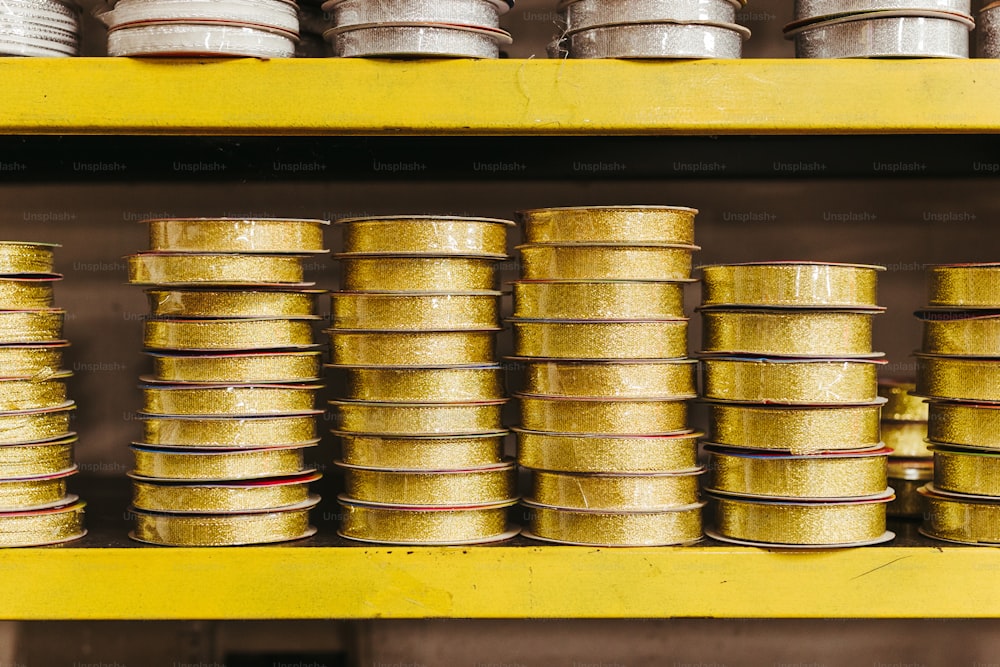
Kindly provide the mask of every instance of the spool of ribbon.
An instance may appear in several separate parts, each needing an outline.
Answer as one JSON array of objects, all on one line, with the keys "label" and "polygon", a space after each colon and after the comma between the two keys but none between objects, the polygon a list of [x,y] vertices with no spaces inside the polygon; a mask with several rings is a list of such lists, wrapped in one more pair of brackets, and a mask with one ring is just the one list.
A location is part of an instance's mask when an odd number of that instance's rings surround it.
[{"label": "spool of ribbon", "polygon": [[741,5],[738,0],[675,0],[666,4],[653,0],[571,0],[558,3],[558,9],[568,32],[611,24],[645,23],[661,21],[692,22],[736,23],[736,11]]},{"label": "spool of ribbon", "polygon": [[570,510],[544,506],[522,500],[528,512],[529,537],[552,542],[583,545],[606,546],[661,546],[687,544],[698,541],[703,537],[701,514],[702,503],[663,510],[636,512],[625,512],[590,510]]},{"label": "spool of ribbon", "polygon": [[73,374],[68,371],[61,371],[42,379],[0,379],[0,412],[58,407],[67,401],[66,379]]},{"label": "spool of ribbon", "polygon": [[321,353],[317,351],[297,351],[293,352],[273,352],[200,355],[186,355],[147,353],[153,359],[154,379],[163,382],[220,384],[225,383],[251,384],[256,383],[304,383],[319,380]]},{"label": "spool of ribbon", "polygon": [[60,309],[44,309],[40,310],[22,310],[0,311],[0,344],[54,343],[61,342],[65,311]]},{"label": "spool of ribbon", "polygon": [[864,311],[800,310],[726,310],[721,308],[701,311],[703,322],[703,354],[739,354],[790,357],[837,358],[844,357],[866,357],[881,356],[871,351],[872,322],[873,312]]},{"label": "spool of ribbon", "polygon": [[575,243],[577,244],[531,244],[518,246],[522,260],[521,278],[528,280],[619,280],[676,282],[690,280],[693,253],[701,248],[693,245],[620,245]]},{"label": "spool of ribbon", "polygon": [[75,409],[75,404],[70,400],[61,406],[50,408],[0,413],[0,445],[24,444],[66,438],[70,433],[70,412]]},{"label": "spool of ribbon", "polygon": [[475,402],[501,399],[505,397],[502,367],[496,364],[477,366],[426,368],[331,366],[340,372],[345,388],[340,395],[343,399],[374,402],[417,403],[424,402],[433,403]]},{"label": "spool of ribbon", "polygon": [[[173,56],[237,56],[263,58],[288,58],[294,55],[296,35],[289,32],[249,27],[237,23],[208,25],[193,21],[189,23],[164,23],[148,25],[130,25],[108,30],[108,55],[113,57],[150,55]],[[264,278],[258,282],[270,282]]]},{"label": "spool of ribbon", "polygon": [[51,475],[73,467],[73,447],[77,440],[74,435],[59,440],[21,445],[9,445],[0,447],[0,479],[10,480]]},{"label": "spool of ribbon", "polygon": [[466,507],[412,507],[359,503],[340,495],[338,501],[343,511],[339,534],[344,537],[365,542],[418,545],[453,545],[483,543],[504,540],[517,535],[517,530],[508,529],[507,518],[510,507],[516,504],[515,500],[486,505]]},{"label": "spool of ribbon", "polygon": [[[255,286],[278,285],[301,287],[310,287],[313,283],[303,283],[302,257],[293,255],[270,255],[146,252],[128,256],[129,283],[140,285],[212,285]],[[167,30],[168,27],[154,26],[150,28],[132,29],[125,31],[112,31],[112,34],[150,29]],[[209,32],[208,26],[199,26],[204,31]]]},{"label": "spool of ribbon", "polygon": [[924,519],[920,531],[924,535],[941,540],[962,543],[1000,545],[1000,502],[991,500],[949,495],[938,492],[931,483],[920,488],[919,492],[924,500]]},{"label": "spool of ribbon", "polygon": [[299,445],[318,443],[315,418],[323,412],[316,410],[304,414],[267,417],[192,417],[139,414],[143,424],[143,442],[137,444],[173,447],[240,449],[263,448],[294,444]]},{"label": "spool of ribbon", "polygon": [[[149,230],[150,250],[160,252],[231,253],[279,253],[302,254],[325,253],[323,240],[324,226],[330,225],[328,221],[313,219],[174,218],[145,220]],[[229,0],[209,2],[201,0],[119,0],[112,12],[112,25],[162,20],[163,17],[152,16],[157,12],[177,12],[177,18],[194,19],[248,20],[247,12],[260,12],[263,19],[274,18],[273,25],[261,24],[291,32],[298,32],[298,20],[294,4],[275,0],[247,2],[243,0]],[[279,19],[287,17],[287,23]]]},{"label": "spool of ribbon", "polygon": [[923,336],[921,352],[928,355],[942,355],[976,357],[998,357],[1000,346],[1000,313],[975,314],[974,312],[951,312],[935,313],[930,310],[916,313],[923,321]]},{"label": "spool of ribbon", "polygon": [[[506,259],[507,230],[515,224],[511,221],[499,219],[417,215],[413,216],[391,216],[341,219],[337,221],[343,232],[344,254],[362,255],[440,256],[445,255],[456,256],[462,259],[477,257]],[[372,12],[387,11],[387,6],[356,0],[343,0],[325,4],[332,5],[336,15],[357,11]],[[381,21],[349,20],[345,21],[335,20],[337,26],[385,22]],[[402,9],[403,2],[397,2],[389,9],[393,14]],[[480,0],[476,5],[486,8],[494,4]],[[464,0],[464,5],[472,5],[468,0]],[[423,0],[405,0],[412,3]],[[405,20],[396,16],[395,21]]]},{"label": "spool of ribbon", "polygon": [[225,481],[296,476],[309,472],[304,463],[304,446],[273,447],[264,449],[207,451],[158,448],[131,445],[136,467],[132,472],[134,478],[145,478],[198,481]]},{"label": "spool of ribbon", "polygon": [[413,23],[395,22],[340,26],[325,31],[324,38],[333,43],[335,56],[340,57],[378,57],[401,56],[430,57],[499,58],[499,45],[513,43],[509,33],[495,28],[459,26],[443,23]]},{"label": "spool of ribbon", "polygon": [[0,547],[18,547],[39,546],[62,543],[83,537],[86,533],[83,524],[85,502],[78,502],[71,496],[72,502],[63,506],[49,509],[0,513]]},{"label": "spool of ribbon", "polygon": [[877,273],[885,270],[882,266],[812,262],[777,262],[711,265],[702,267],[703,285],[702,307],[723,306],[819,308],[832,308],[856,310],[879,310],[876,297]]},{"label": "spool of ribbon", "polygon": [[750,38],[750,31],[741,25],[732,23],[660,21],[652,22],[600,25],[568,33],[559,44],[571,58],[691,59],[695,58],[736,59],[741,57],[743,40]]},{"label": "spool of ribbon", "polygon": [[47,277],[36,277],[24,278],[18,277],[0,278],[0,309],[7,310],[51,310],[54,298],[54,283],[63,278],[57,274],[52,274]]},{"label": "spool of ribbon", "polygon": [[148,414],[167,415],[229,415],[240,416],[293,414],[306,412],[314,409],[316,393],[323,387],[319,385],[285,385],[266,384],[262,385],[146,385],[142,387],[144,398],[143,411]]},{"label": "spool of ribbon", "polygon": [[356,434],[383,435],[468,435],[492,433],[502,430],[501,409],[506,399],[489,401],[460,403],[379,403],[356,401],[331,401],[333,425],[336,430]]},{"label": "spool of ribbon", "polygon": [[267,290],[245,289],[208,290],[178,289],[148,289],[146,293],[151,314],[155,317],[204,318],[278,318],[309,319],[315,316],[315,295],[326,293],[322,290]]},{"label": "spool of ribbon", "polygon": [[430,331],[410,332],[388,331],[358,331],[329,329],[325,332],[330,335],[332,365],[365,366],[462,366],[490,364],[495,361],[496,329],[476,331]]},{"label": "spool of ribbon", "polygon": [[925,399],[911,394],[916,388],[915,383],[897,380],[881,379],[878,384],[878,395],[888,400],[882,409],[882,421],[903,422],[926,422],[928,418],[928,408]]},{"label": "spool of ribbon", "polygon": [[684,318],[683,283],[677,282],[598,281],[516,281],[512,283],[515,306],[514,318],[549,320],[659,320]]},{"label": "spool of ribbon", "polygon": [[499,15],[509,10],[509,5],[501,0],[436,0],[432,2],[425,0],[398,0],[391,5],[367,2],[366,0],[329,0],[322,5],[324,12],[332,12],[334,24],[340,26],[374,23],[413,22],[445,23],[455,25],[478,26],[499,28]]},{"label": "spool of ribbon", "polygon": [[522,426],[526,430],[560,433],[584,433],[626,435],[641,434],[649,435],[675,433],[687,430],[687,403],[681,400],[584,398],[557,398],[524,394],[515,394],[519,400]]},{"label": "spool of ribbon", "polygon": [[252,513],[203,515],[193,514],[173,514],[146,512],[134,508],[130,510],[135,520],[135,527],[130,536],[138,541],[167,546],[234,546],[282,542],[300,539],[314,535],[317,530],[309,525],[309,511],[319,500],[314,497],[301,505],[279,510]]},{"label": "spool of ribbon", "polygon": [[609,474],[552,472],[537,470],[532,472],[532,493],[526,500],[540,505],[565,509],[591,510],[634,511],[658,510],[688,506],[698,503],[699,476],[706,469],[702,468],[688,473]]},{"label": "spool of ribbon", "polygon": [[921,517],[923,513],[923,500],[918,490],[933,478],[933,462],[929,460],[889,461],[888,478],[889,484],[895,493],[895,499],[887,505],[887,517]]},{"label": "spool of ribbon", "polygon": [[403,331],[486,330],[499,328],[500,292],[458,293],[393,293],[340,292],[331,294],[331,316],[333,329],[389,331]]},{"label": "spool of ribbon", "polygon": [[234,514],[251,511],[273,510],[301,505],[309,500],[309,484],[319,479],[320,475],[316,473],[287,478],[240,481],[197,481],[157,480],[133,476],[133,505],[137,510],[180,514]]},{"label": "spool of ribbon", "polygon": [[689,359],[669,360],[626,360],[611,362],[593,362],[569,360],[538,360],[524,361],[524,393],[555,397],[594,397],[682,399],[696,397],[695,374],[697,362]]},{"label": "spool of ribbon", "polygon": [[692,472],[697,469],[697,438],[704,434],[690,431],[669,435],[635,435],[627,436],[584,434],[546,433],[515,428],[518,439],[518,461],[522,467],[539,470],[588,473],[619,473]]},{"label": "spool of ribbon", "polygon": [[[118,0],[113,9],[97,16],[111,29],[134,26],[184,23],[210,25],[217,24],[253,27],[297,36],[300,31],[295,3],[282,0],[261,0],[253,3],[243,0]],[[207,250],[223,252],[295,252],[287,248],[300,248],[294,242],[301,233],[294,229],[294,223],[308,223],[312,221],[262,219],[258,220],[229,219],[174,219],[148,221],[160,224],[157,232],[167,231],[182,234],[187,230],[189,238],[176,245],[162,244],[173,250]],[[211,225],[232,229],[234,233],[213,229]],[[246,236],[241,239],[236,232],[245,232]]]},{"label": "spool of ribbon", "polygon": [[965,451],[933,446],[933,468],[934,488],[942,492],[972,496],[1000,497],[1000,453],[977,451]]},{"label": "spool of ribbon", "polygon": [[192,351],[282,349],[287,348],[315,348],[310,319],[192,319],[188,320],[149,320],[144,323],[144,346],[150,349],[165,350]]},{"label": "spool of ribbon", "polygon": [[877,400],[877,362],[866,360],[844,360],[707,358],[702,361],[703,381],[703,396],[710,399],[726,401],[794,405],[849,404],[868,403]]},{"label": "spool of ribbon", "polygon": [[[9,276],[22,276],[26,274],[52,274],[54,270],[54,251],[60,244],[13,241],[2,241],[0,245],[0,275]],[[59,3],[57,15],[63,19],[75,21],[76,13],[67,11],[66,6]],[[22,10],[27,11],[45,12],[48,8],[40,3],[23,4]],[[16,12],[21,3],[13,2],[7,9],[5,13]]]},{"label": "spool of ribbon", "polygon": [[1000,406],[937,401],[930,401],[929,406],[929,417],[927,427],[927,440],[936,443],[984,449],[1000,449]]},{"label": "spool of ribbon", "polygon": [[485,434],[443,437],[429,436],[384,436],[362,435],[334,432],[340,438],[342,459],[345,464],[370,468],[392,470],[434,470],[474,468],[488,466],[499,463],[503,460],[504,438],[506,431]]},{"label": "spool of ribbon", "polygon": [[341,462],[340,466],[344,468],[345,496],[356,501],[387,505],[422,506],[446,506],[483,505],[504,502],[516,496],[516,471],[513,463],[503,463],[477,469],[428,471],[424,470],[391,470],[364,468],[348,465]]},{"label": "spool of ribbon", "polygon": [[[1000,358],[992,359],[973,359],[949,357],[942,357],[919,354],[917,358],[918,369],[917,374],[916,393],[922,396],[944,400],[960,400],[973,402],[996,403],[1000,402]],[[996,353],[1000,356],[1000,347]]]},{"label": "spool of ribbon", "polygon": [[599,243],[629,245],[659,244],[694,245],[694,223],[698,210],[686,207],[666,206],[593,206],[589,207],[561,207],[536,209],[519,211],[517,215],[523,226],[525,241],[530,244],[547,243],[561,244],[578,243],[588,244]]},{"label": "spool of ribbon", "polygon": [[64,341],[54,343],[40,344],[0,345],[0,377],[9,378],[46,378],[58,373],[63,364],[63,351],[69,344]]},{"label": "spool of ribbon", "polygon": [[456,291],[490,291],[495,289],[498,258],[455,256],[376,256],[344,253],[337,255],[342,267],[342,289],[350,291],[378,291],[419,290],[433,292]]},{"label": "spool of ribbon", "polygon": [[552,359],[619,359],[623,360],[684,358],[687,351],[687,319],[651,321],[575,321],[525,320],[511,319],[515,354],[521,357],[536,357]]},{"label": "spool of ribbon", "polygon": [[77,473],[76,466],[65,470],[43,476],[17,479],[0,479],[0,512],[6,512],[48,508],[59,505],[65,505],[67,486],[66,478]]},{"label": "spool of ribbon", "polygon": [[955,309],[1000,309],[1000,263],[984,263],[982,264],[956,264],[935,266],[928,269],[928,302],[931,307]]}]

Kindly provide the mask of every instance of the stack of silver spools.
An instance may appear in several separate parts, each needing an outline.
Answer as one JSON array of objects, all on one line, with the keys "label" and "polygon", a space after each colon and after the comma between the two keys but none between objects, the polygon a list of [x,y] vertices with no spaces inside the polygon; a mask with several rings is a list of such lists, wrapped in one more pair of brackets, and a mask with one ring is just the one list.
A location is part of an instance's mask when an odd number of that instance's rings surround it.
[{"label": "stack of silver spools", "polygon": [[74,3],[57,0],[5,0],[0,7],[0,55],[11,56],[58,57],[77,56],[79,51],[79,12]]},{"label": "stack of silver spools", "polygon": [[678,0],[670,2],[635,2],[631,0],[564,0],[558,7],[564,33],[549,47],[550,57],[589,58],[645,58],[654,59],[741,58],[742,42],[750,37],[750,30],[736,23],[736,12],[744,3],[739,0]]},{"label": "stack of silver spools", "polygon": [[333,25],[324,36],[333,43],[335,56],[344,57],[447,57],[498,58],[501,45],[511,44],[511,35],[500,28],[499,19],[513,4],[513,0],[397,0],[393,2],[372,2],[368,0],[328,0],[322,7],[333,18]]},{"label": "stack of silver spools", "polygon": [[980,58],[1000,58],[1000,2],[993,1],[987,4],[980,10],[976,24],[976,56]]},{"label": "stack of silver spools", "polygon": [[970,0],[812,0],[796,0],[794,21],[785,27],[785,38],[795,40],[797,58],[969,58],[969,32],[975,27],[970,11]]},{"label": "stack of silver spools", "polygon": [[296,3],[292,0],[119,0],[112,9],[100,16],[108,27],[108,55],[115,56],[237,56],[268,58],[292,57],[299,34],[299,22]]}]

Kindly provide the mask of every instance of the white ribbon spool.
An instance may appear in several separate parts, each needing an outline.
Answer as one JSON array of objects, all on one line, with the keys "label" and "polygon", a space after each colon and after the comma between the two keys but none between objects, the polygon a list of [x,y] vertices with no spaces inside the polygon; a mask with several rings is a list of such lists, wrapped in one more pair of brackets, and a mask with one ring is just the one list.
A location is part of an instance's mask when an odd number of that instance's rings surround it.
[{"label": "white ribbon spool", "polygon": [[432,24],[367,24],[363,25],[334,28],[324,33],[324,37],[333,42],[338,57],[447,57],[498,58],[500,43],[511,44],[511,35],[501,30]]},{"label": "white ribbon spool", "polygon": [[499,16],[508,10],[508,4],[497,0],[329,0],[321,6],[325,12],[332,13],[334,24],[337,28],[369,24],[430,23],[499,29]]},{"label": "white ribbon spool", "polygon": [[293,37],[248,27],[220,25],[180,24],[157,25],[121,28],[108,31],[108,53],[112,56],[137,56],[146,55],[169,56],[213,56],[275,58],[291,57],[294,53],[295,43]]},{"label": "white ribbon spool", "polygon": [[899,10],[894,11],[863,13],[791,28],[785,31],[785,38],[795,38],[797,58],[893,58],[906,57],[969,58],[969,32],[975,26],[970,17],[947,13]]},{"label": "white ribbon spool", "polygon": [[684,22],[735,23],[739,0],[572,0],[560,4],[559,9],[564,18],[566,32],[572,32],[603,25],[660,22],[658,21]]},{"label": "white ribbon spool", "polygon": [[694,59],[715,58],[736,59],[741,57],[743,40],[749,37],[749,30],[742,26],[731,24],[664,22],[653,23],[605,25],[567,34],[562,46],[571,58]]},{"label": "white ribbon spool", "polygon": [[120,0],[113,9],[99,16],[111,29],[129,26],[182,23],[189,24],[214,23],[271,29],[298,36],[299,22],[296,6],[283,0],[147,0]]}]

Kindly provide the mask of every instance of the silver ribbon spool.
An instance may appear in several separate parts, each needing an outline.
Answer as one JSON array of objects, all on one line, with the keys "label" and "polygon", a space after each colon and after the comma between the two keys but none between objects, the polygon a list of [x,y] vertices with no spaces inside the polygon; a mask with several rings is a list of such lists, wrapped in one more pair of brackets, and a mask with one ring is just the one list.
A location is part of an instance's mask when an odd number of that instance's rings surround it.
[{"label": "silver ribbon spool", "polygon": [[1000,58],[1000,2],[994,2],[987,5],[978,14],[979,23],[976,33],[977,58]]},{"label": "silver ribbon spool", "polygon": [[403,56],[426,57],[462,57],[494,59],[499,56],[499,43],[508,44],[512,42],[510,35],[502,30],[433,24],[400,24],[368,24],[333,28],[324,33],[324,37],[333,42],[335,55],[339,57],[390,57]]},{"label": "silver ribbon spool", "polygon": [[741,57],[743,40],[749,38],[751,32],[744,27],[736,24],[692,23],[662,21],[653,23],[624,24],[599,26],[567,34],[562,47],[570,58],[692,59],[716,58],[725,59],[737,59]]},{"label": "silver ribbon spool", "polygon": [[900,10],[859,14],[786,29],[785,38],[795,39],[797,58],[901,58],[905,57],[968,58],[969,50],[968,32],[973,29],[974,23],[970,17],[946,13]]},{"label": "silver ribbon spool", "polygon": [[236,24],[243,26],[275,30],[297,36],[299,31],[299,21],[296,7],[285,0],[256,0],[252,2],[245,0],[119,0],[114,9],[100,15],[101,20],[111,29],[129,26],[182,23],[189,24],[209,23]]},{"label": "silver ribbon spool", "polygon": [[737,0],[670,0],[666,2],[662,0],[573,0],[559,4],[559,9],[567,33],[605,25],[658,22],[662,21],[685,22],[702,22],[732,24],[736,22],[736,11],[740,6]]},{"label": "silver ribbon spool", "polygon": [[63,3],[50,0],[8,0],[0,4],[0,55],[51,57],[74,56],[78,54],[78,15],[75,9]]},{"label": "silver ribbon spool", "polygon": [[148,26],[126,27],[110,30],[108,34],[108,53],[112,56],[158,55],[163,56],[236,56],[266,58],[276,58],[291,57],[294,53],[295,41],[291,35],[284,35],[259,29],[237,26],[186,24],[164,24]]},{"label": "silver ribbon spool", "polygon": [[507,4],[498,0],[329,0],[322,5],[324,11],[332,14],[334,25],[339,28],[343,27],[370,24],[425,23],[430,23],[499,29],[499,17],[510,8]]},{"label": "silver ribbon spool", "polygon": [[941,12],[971,17],[971,0],[795,0],[794,21],[785,27],[786,31],[802,25],[855,14],[900,10],[911,10],[923,12]]}]

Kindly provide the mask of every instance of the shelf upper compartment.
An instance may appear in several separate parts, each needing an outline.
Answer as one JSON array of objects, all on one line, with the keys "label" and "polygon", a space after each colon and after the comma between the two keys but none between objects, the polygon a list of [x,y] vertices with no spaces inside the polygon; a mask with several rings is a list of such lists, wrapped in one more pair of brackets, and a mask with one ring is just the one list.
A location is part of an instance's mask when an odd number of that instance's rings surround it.
[{"label": "shelf upper compartment", "polygon": [[350,59],[295,59],[264,61],[249,59],[192,60],[104,58],[0,58],[0,77],[8,84],[0,103],[0,134],[180,134],[184,135],[489,134],[560,135],[589,134],[710,134],[1000,133],[1000,68],[994,60],[827,61],[823,60],[649,61],[582,60],[404,61]]}]

